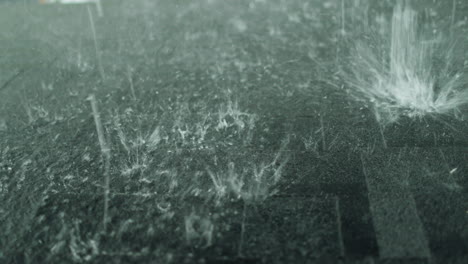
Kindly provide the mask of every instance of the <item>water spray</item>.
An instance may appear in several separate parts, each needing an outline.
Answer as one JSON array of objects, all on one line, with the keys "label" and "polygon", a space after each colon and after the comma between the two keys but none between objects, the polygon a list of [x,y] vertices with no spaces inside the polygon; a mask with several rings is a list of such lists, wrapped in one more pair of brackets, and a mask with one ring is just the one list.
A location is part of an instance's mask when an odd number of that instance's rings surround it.
[{"label": "water spray", "polygon": [[[351,66],[345,72],[345,77],[352,96],[359,101],[371,106],[379,122],[384,125],[395,122],[401,117],[405,116],[411,118],[422,118],[427,115],[455,115],[464,106],[468,104],[468,87],[462,71],[457,72],[449,71],[456,56],[452,56],[453,47],[445,47],[448,41],[441,41],[442,37],[436,41],[426,41],[424,32],[420,32],[418,24],[418,14],[405,1],[398,1],[393,11],[391,27],[388,36],[376,35],[382,44],[378,45],[364,41],[358,41],[354,43],[354,49],[351,56]],[[440,67],[434,63],[434,58],[443,54],[445,67]]]}]

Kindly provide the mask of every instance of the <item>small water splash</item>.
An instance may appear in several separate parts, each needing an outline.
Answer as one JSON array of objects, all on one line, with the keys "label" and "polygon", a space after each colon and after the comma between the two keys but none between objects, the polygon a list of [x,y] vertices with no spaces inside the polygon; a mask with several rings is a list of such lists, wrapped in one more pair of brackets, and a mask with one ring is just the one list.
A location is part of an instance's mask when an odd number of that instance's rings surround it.
[{"label": "small water splash", "polygon": [[[455,114],[460,111],[461,107],[468,104],[468,90],[467,79],[460,68],[459,72],[450,71],[454,58],[451,48],[447,48],[449,41],[439,39],[428,41],[423,33],[419,32],[417,13],[402,1],[398,1],[393,11],[391,26],[388,36],[378,35],[378,45],[372,45],[364,41],[355,42],[350,69],[345,74],[346,80],[350,88],[350,94],[357,99],[371,104],[378,120],[384,124],[395,122],[401,117],[420,118],[429,114]],[[435,57],[442,58],[442,63],[446,66],[435,65]]]}]

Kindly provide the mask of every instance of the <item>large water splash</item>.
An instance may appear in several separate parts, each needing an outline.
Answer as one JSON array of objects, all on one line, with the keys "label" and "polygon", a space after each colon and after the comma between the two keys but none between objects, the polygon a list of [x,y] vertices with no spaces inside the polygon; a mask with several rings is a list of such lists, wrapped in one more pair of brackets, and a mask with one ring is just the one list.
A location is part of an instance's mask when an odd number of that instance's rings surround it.
[{"label": "large water splash", "polygon": [[[432,41],[426,40],[424,34],[420,33],[418,26],[417,13],[399,0],[394,8],[391,25],[390,38],[383,36],[378,36],[380,44],[374,45],[362,41],[355,44],[350,68],[347,72],[346,79],[350,88],[350,93],[357,99],[371,104],[378,120],[384,124],[395,122],[401,117],[419,118],[429,114],[458,114],[463,106],[468,104],[468,88],[466,78],[462,73],[463,69],[456,72],[450,69],[454,59],[452,54],[452,50],[442,38]],[[434,62],[436,57],[441,58],[443,66],[436,66]]]}]

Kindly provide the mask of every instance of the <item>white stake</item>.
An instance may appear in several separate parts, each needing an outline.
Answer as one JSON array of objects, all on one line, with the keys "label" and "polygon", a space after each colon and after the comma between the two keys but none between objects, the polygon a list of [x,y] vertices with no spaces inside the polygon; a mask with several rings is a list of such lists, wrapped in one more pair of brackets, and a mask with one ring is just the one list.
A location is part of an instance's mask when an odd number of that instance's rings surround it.
[{"label": "white stake", "polygon": [[105,139],[103,126],[101,120],[96,99],[94,94],[92,94],[86,99],[90,101],[94,118],[96,128],[97,132],[102,155],[105,163],[104,170],[104,206],[103,221],[103,225],[104,233],[107,233],[108,213],[109,202],[110,184],[110,177],[109,173],[110,169],[110,162],[111,156],[110,149]]},{"label": "white stake", "polygon": [[344,244],[342,229],[342,220],[340,210],[340,206],[339,199],[336,195],[335,198],[335,207],[336,219],[338,235],[338,241],[340,252],[340,256],[343,257],[346,255],[346,250]]},{"label": "white stake", "polygon": [[345,4],[344,0],[342,0],[341,3],[341,34],[344,35],[346,34],[345,27]]},{"label": "white stake", "polygon": [[321,112],[319,116],[320,118],[321,131],[322,141],[322,145],[323,151],[326,151],[327,146],[326,142],[325,129],[323,117],[323,115]]},{"label": "white stake", "polygon": [[97,12],[99,17],[103,17],[104,16],[101,2],[100,0],[96,0],[95,2],[96,4]]},{"label": "white stake", "polygon": [[130,66],[128,66],[127,69],[127,77],[129,81],[130,85],[131,92],[133,97],[134,102],[135,101],[137,100],[135,90],[134,91],[134,86],[132,76],[132,70]]},{"label": "white stake", "polygon": [[453,0],[452,12],[451,19],[451,25],[450,29],[451,37],[453,37],[453,33],[455,21],[456,8],[456,4],[457,6],[456,0]]},{"label": "white stake", "polygon": [[95,49],[97,61],[98,61],[98,66],[99,70],[102,80],[106,79],[105,78],[105,75],[100,54],[98,47],[98,44],[96,35],[96,31],[93,17],[92,12],[89,6],[87,6],[88,13],[92,31],[94,42]]}]

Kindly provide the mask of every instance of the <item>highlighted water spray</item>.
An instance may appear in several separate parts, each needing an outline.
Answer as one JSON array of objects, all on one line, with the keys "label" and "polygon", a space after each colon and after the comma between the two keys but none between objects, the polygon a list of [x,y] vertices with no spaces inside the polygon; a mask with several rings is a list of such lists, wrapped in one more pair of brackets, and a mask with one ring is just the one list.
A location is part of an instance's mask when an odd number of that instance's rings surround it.
[{"label": "highlighted water spray", "polygon": [[[457,115],[468,102],[468,88],[466,74],[463,74],[463,69],[456,72],[450,67],[453,62],[453,49],[447,45],[448,41],[443,41],[441,37],[430,41],[418,28],[418,14],[402,1],[398,1],[393,11],[391,26],[389,33],[390,39],[379,34],[377,44],[362,41],[355,43],[350,67],[345,72],[345,77],[349,87],[349,92],[354,98],[371,106],[379,122],[385,125],[396,121],[403,116],[411,118],[421,118],[429,114],[452,115]],[[436,65],[435,57],[442,58],[444,66]]]}]

